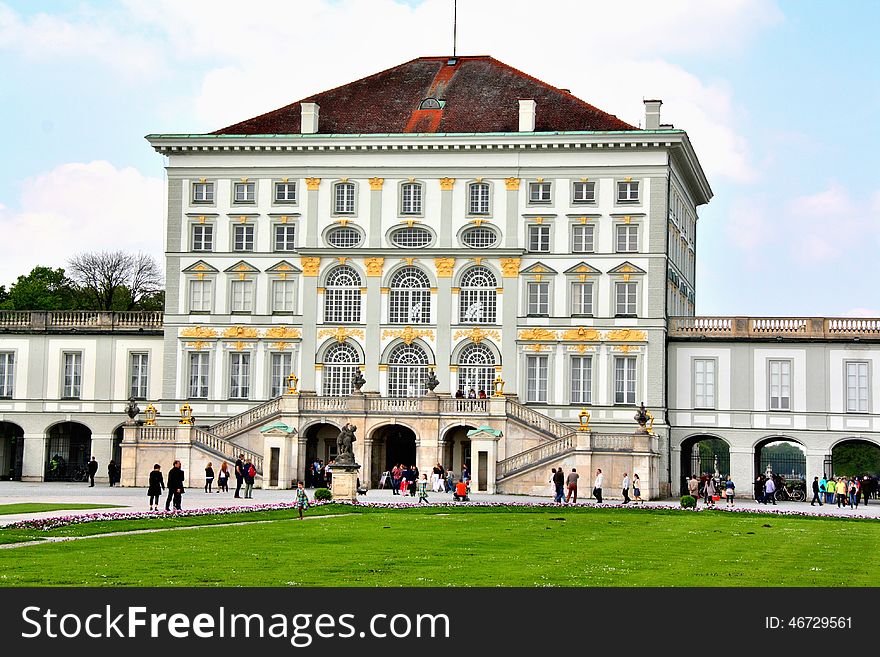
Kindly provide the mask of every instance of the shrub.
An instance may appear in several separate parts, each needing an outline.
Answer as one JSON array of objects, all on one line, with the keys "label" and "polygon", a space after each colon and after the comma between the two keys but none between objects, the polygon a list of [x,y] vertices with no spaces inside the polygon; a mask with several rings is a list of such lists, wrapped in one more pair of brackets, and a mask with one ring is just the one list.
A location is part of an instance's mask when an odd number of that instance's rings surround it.
[{"label": "shrub", "polygon": [[696,508],[697,502],[693,496],[689,495],[683,495],[680,500],[681,507],[686,509],[689,508]]},{"label": "shrub", "polygon": [[324,501],[332,499],[332,494],[330,490],[326,488],[317,488],[314,493],[314,499],[317,501]]}]

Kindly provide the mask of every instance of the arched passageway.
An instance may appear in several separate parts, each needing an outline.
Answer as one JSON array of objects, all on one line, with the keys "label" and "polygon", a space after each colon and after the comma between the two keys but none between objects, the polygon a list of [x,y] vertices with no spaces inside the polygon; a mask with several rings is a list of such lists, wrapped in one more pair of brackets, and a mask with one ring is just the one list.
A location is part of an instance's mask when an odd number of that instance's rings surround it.
[{"label": "arched passageway", "polygon": [[699,477],[704,474],[712,474],[716,472],[723,478],[730,474],[730,454],[728,442],[713,435],[697,435],[688,438],[681,444],[680,495],[688,494],[687,480],[693,475]]},{"label": "arched passageway", "polygon": [[91,430],[86,426],[77,422],[63,422],[50,427],[47,436],[47,442],[45,472],[45,480],[50,481],[86,481],[88,477],[86,467],[91,455]]},{"label": "arched passageway", "polygon": [[24,433],[22,428],[12,422],[0,422],[0,480],[20,480],[22,472]]},{"label": "arched passageway", "polygon": [[468,432],[473,430],[477,427],[466,425],[459,426],[451,427],[445,434],[443,439],[444,443],[443,460],[442,465],[448,470],[452,471],[456,480],[461,476],[462,466],[466,465],[473,478],[473,472],[471,468],[471,442],[467,435]]},{"label": "arched passageway", "polygon": [[756,475],[771,473],[784,477],[788,481],[803,481],[806,477],[806,457],[804,449],[799,443],[781,436],[775,436],[762,440],[755,446],[754,461]]},{"label": "arched passageway", "polygon": [[408,427],[398,424],[381,426],[374,431],[372,441],[371,468],[371,487],[378,487],[383,473],[390,472],[395,465],[416,465],[416,437],[414,432]]},{"label": "arched passageway", "polygon": [[340,430],[335,425],[327,423],[319,423],[308,426],[304,432],[306,442],[305,485],[309,487],[321,487],[325,485],[323,473],[316,473],[314,465],[318,461],[324,466],[336,457],[337,451],[336,440]]}]

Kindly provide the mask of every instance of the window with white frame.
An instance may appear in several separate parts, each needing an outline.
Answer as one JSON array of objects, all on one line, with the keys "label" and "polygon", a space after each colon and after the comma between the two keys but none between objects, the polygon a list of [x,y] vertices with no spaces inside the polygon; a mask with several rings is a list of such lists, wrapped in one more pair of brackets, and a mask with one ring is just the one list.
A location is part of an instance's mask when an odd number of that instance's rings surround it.
[{"label": "window with white frame", "polygon": [[526,358],[526,401],[531,402],[546,403],[548,399],[548,356],[544,355],[528,355]]},{"label": "window with white frame", "polygon": [[213,225],[209,224],[194,224],[192,227],[192,251],[207,252],[213,251]]},{"label": "window with white frame", "polygon": [[496,319],[497,297],[497,284],[495,276],[485,266],[473,266],[462,275],[459,297],[459,306],[460,310],[459,319],[460,323],[495,323]]},{"label": "window with white frame", "polygon": [[358,351],[350,344],[343,342],[332,345],[325,353],[323,361],[322,378],[323,396],[348,396],[352,390],[352,380],[354,375],[360,368],[361,361]]},{"label": "window with white frame", "polygon": [[391,280],[389,291],[389,322],[395,324],[423,324],[430,323],[431,311],[431,297],[430,282],[426,273],[416,267],[406,267],[396,272]]},{"label": "window with white frame", "polygon": [[406,248],[422,248],[427,246],[433,241],[433,235],[430,230],[422,227],[412,226],[414,227],[406,227],[395,230],[391,233],[390,238],[391,242],[396,246]]},{"label": "window with white frame", "polygon": [[626,282],[615,282],[615,312],[616,316],[635,316],[637,313],[637,282],[630,281]]},{"label": "window with white frame", "polygon": [[401,214],[406,215],[418,215],[422,213],[422,193],[422,183],[412,182],[401,185]]},{"label": "window with white frame", "polygon": [[770,380],[769,384],[770,410],[791,410],[791,361],[787,360],[771,360],[769,363],[769,370]]},{"label": "window with white frame", "polygon": [[12,398],[14,390],[14,352],[2,352],[0,355],[0,398]]},{"label": "window with white frame", "polygon": [[354,214],[355,210],[355,187],[354,183],[348,182],[340,182],[335,184],[334,189],[334,210],[336,214]]},{"label": "window with white frame", "polygon": [[296,224],[276,224],[274,228],[274,251],[296,251]]},{"label": "window with white frame", "polygon": [[234,399],[247,399],[250,395],[250,353],[230,353],[229,390],[229,398]]},{"label": "window with white frame", "polygon": [[868,366],[867,362],[854,362],[846,362],[846,382],[847,404],[847,412],[868,412],[868,395],[869,391]]},{"label": "window with white frame", "polygon": [[483,226],[478,226],[464,230],[461,234],[461,240],[464,245],[471,248],[489,248],[494,246],[498,241],[498,235],[493,229]]},{"label": "window with white frame", "polygon": [[637,360],[635,356],[627,356],[625,357],[615,357],[614,362],[614,403],[632,405],[636,404],[636,366]]},{"label": "window with white frame", "polygon": [[530,224],[527,229],[528,231],[528,250],[531,252],[550,252],[550,226],[546,224]]},{"label": "window with white frame", "polygon": [[715,359],[694,359],[694,402],[695,408],[710,409],[715,409],[715,392],[716,380],[715,363]]},{"label": "window with white frame", "polygon": [[596,201],[595,188],[595,182],[589,181],[578,181],[573,183],[572,194],[572,201],[574,204],[585,203],[593,203]]},{"label": "window with white frame", "polygon": [[633,203],[639,201],[639,181],[617,181],[617,203]]},{"label": "window with white frame", "polygon": [[549,316],[549,294],[550,284],[546,281],[529,281],[527,284],[527,315],[532,316]]},{"label": "window with white frame", "polygon": [[292,354],[285,352],[272,352],[270,360],[270,397],[275,398],[284,394],[287,389],[287,378],[292,372]]},{"label": "window with white frame", "polygon": [[63,382],[62,397],[69,399],[77,399],[81,398],[82,392],[82,354],[78,352],[63,352]]},{"label": "window with white frame", "polygon": [[214,203],[214,182],[194,182],[192,185],[192,197],[193,203]]},{"label": "window with white frame", "polygon": [[276,182],[274,185],[275,194],[274,199],[276,203],[292,203],[296,202],[296,182]]},{"label": "window with white frame", "polygon": [[529,182],[529,203],[549,203],[551,200],[551,183],[542,181]]},{"label": "window with white frame", "polygon": [[616,227],[616,252],[638,252],[638,224],[618,224]]},{"label": "window with white frame", "polygon": [[236,224],[233,228],[233,251],[253,251],[254,247],[254,239],[255,227],[251,224]]},{"label": "window with white frame", "polygon": [[593,316],[593,283],[590,281],[577,281],[571,283],[571,314],[574,316]]},{"label": "window with white frame", "polygon": [[209,373],[209,354],[202,352],[191,352],[189,356],[189,383],[188,398],[208,398]]},{"label": "window with white frame", "polygon": [[571,356],[570,381],[570,403],[575,404],[591,404],[592,378],[592,356]]},{"label": "window with white frame", "polygon": [[428,373],[429,357],[422,347],[415,343],[407,344],[403,343],[398,345],[393,349],[388,358],[388,397],[420,397],[426,394],[427,390],[426,381]]},{"label": "window with white frame", "polygon": [[468,206],[470,214],[490,214],[490,187],[488,183],[471,183],[468,188],[469,203]]},{"label": "window with white frame", "polygon": [[235,280],[231,282],[231,311],[234,313],[248,313],[253,312],[253,296],[254,282],[250,280]]},{"label": "window with white frame", "polygon": [[471,343],[463,348],[458,359],[457,388],[466,395],[472,390],[476,392],[482,391],[490,394],[493,389],[496,361],[495,356],[491,349],[484,344]]},{"label": "window with white frame", "polygon": [[190,312],[196,312],[200,313],[204,312],[208,313],[212,312],[213,294],[213,280],[210,279],[190,280],[189,308]]},{"label": "window with white frame", "polygon": [[251,203],[255,202],[255,196],[256,182],[234,182],[234,194],[233,199],[235,203]]},{"label": "window with white frame", "polygon": [[592,253],[595,249],[594,243],[595,230],[595,226],[591,224],[573,224],[571,228],[572,244],[571,243],[572,252],[577,253]]},{"label": "window with white frame", "polygon": [[129,396],[138,399],[146,399],[148,396],[148,353],[130,353],[130,385]]},{"label": "window with white frame", "polygon": [[361,277],[351,266],[343,265],[333,269],[327,276],[324,297],[324,321],[328,323],[355,323],[360,322],[361,314]]},{"label": "window with white frame", "polygon": [[350,227],[341,227],[332,229],[326,233],[325,239],[330,246],[337,248],[353,248],[361,244],[363,238],[361,233],[357,229]]},{"label": "window with white frame", "polygon": [[272,281],[272,308],[274,313],[294,313],[295,281],[285,279],[283,280],[276,280]]}]

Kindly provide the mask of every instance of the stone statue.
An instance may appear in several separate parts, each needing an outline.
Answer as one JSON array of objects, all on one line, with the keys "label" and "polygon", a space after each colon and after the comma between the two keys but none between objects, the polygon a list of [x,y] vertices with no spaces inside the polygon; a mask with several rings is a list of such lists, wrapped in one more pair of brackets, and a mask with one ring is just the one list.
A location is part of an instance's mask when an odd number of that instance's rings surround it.
[{"label": "stone statue", "polygon": [[352,384],[353,392],[357,393],[361,393],[361,388],[365,385],[366,381],[361,372],[360,369],[355,369],[355,370],[352,376]]},{"label": "stone statue", "polygon": [[436,376],[434,370],[429,370],[426,380],[426,386],[432,393],[439,384],[439,380]]},{"label": "stone statue", "polygon": [[347,465],[355,463],[353,452],[353,444],[356,440],[355,434],[357,427],[349,422],[341,429],[337,439],[337,449],[336,464]]},{"label": "stone statue", "polygon": [[636,432],[638,434],[645,434],[649,433],[647,426],[646,426],[649,419],[644,403],[642,402],[637,412],[634,417],[639,426]]},{"label": "stone statue", "polygon": [[134,397],[133,396],[129,398],[128,403],[125,410],[129,418],[128,424],[135,424],[135,419],[140,412],[139,408]]}]

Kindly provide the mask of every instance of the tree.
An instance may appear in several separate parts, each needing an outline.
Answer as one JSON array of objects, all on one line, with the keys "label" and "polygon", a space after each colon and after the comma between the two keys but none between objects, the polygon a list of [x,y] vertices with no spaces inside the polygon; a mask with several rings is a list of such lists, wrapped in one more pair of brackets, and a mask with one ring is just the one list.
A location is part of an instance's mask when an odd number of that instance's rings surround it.
[{"label": "tree", "polygon": [[147,305],[162,291],[163,279],[160,267],[152,256],[142,253],[132,254],[119,251],[113,252],[83,253],[75,255],[69,262],[70,276],[80,287],[94,309],[109,311],[116,310],[130,310]]},{"label": "tree", "polygon": [[48,267],[37,266],[27,275],[19,276],[2,302],[2,307],[6,309],[21,310],[54,310],[75,309],[80,307],[80,300],[76,289],[73,283],[65,274],[64,268],[53,269]]}]

